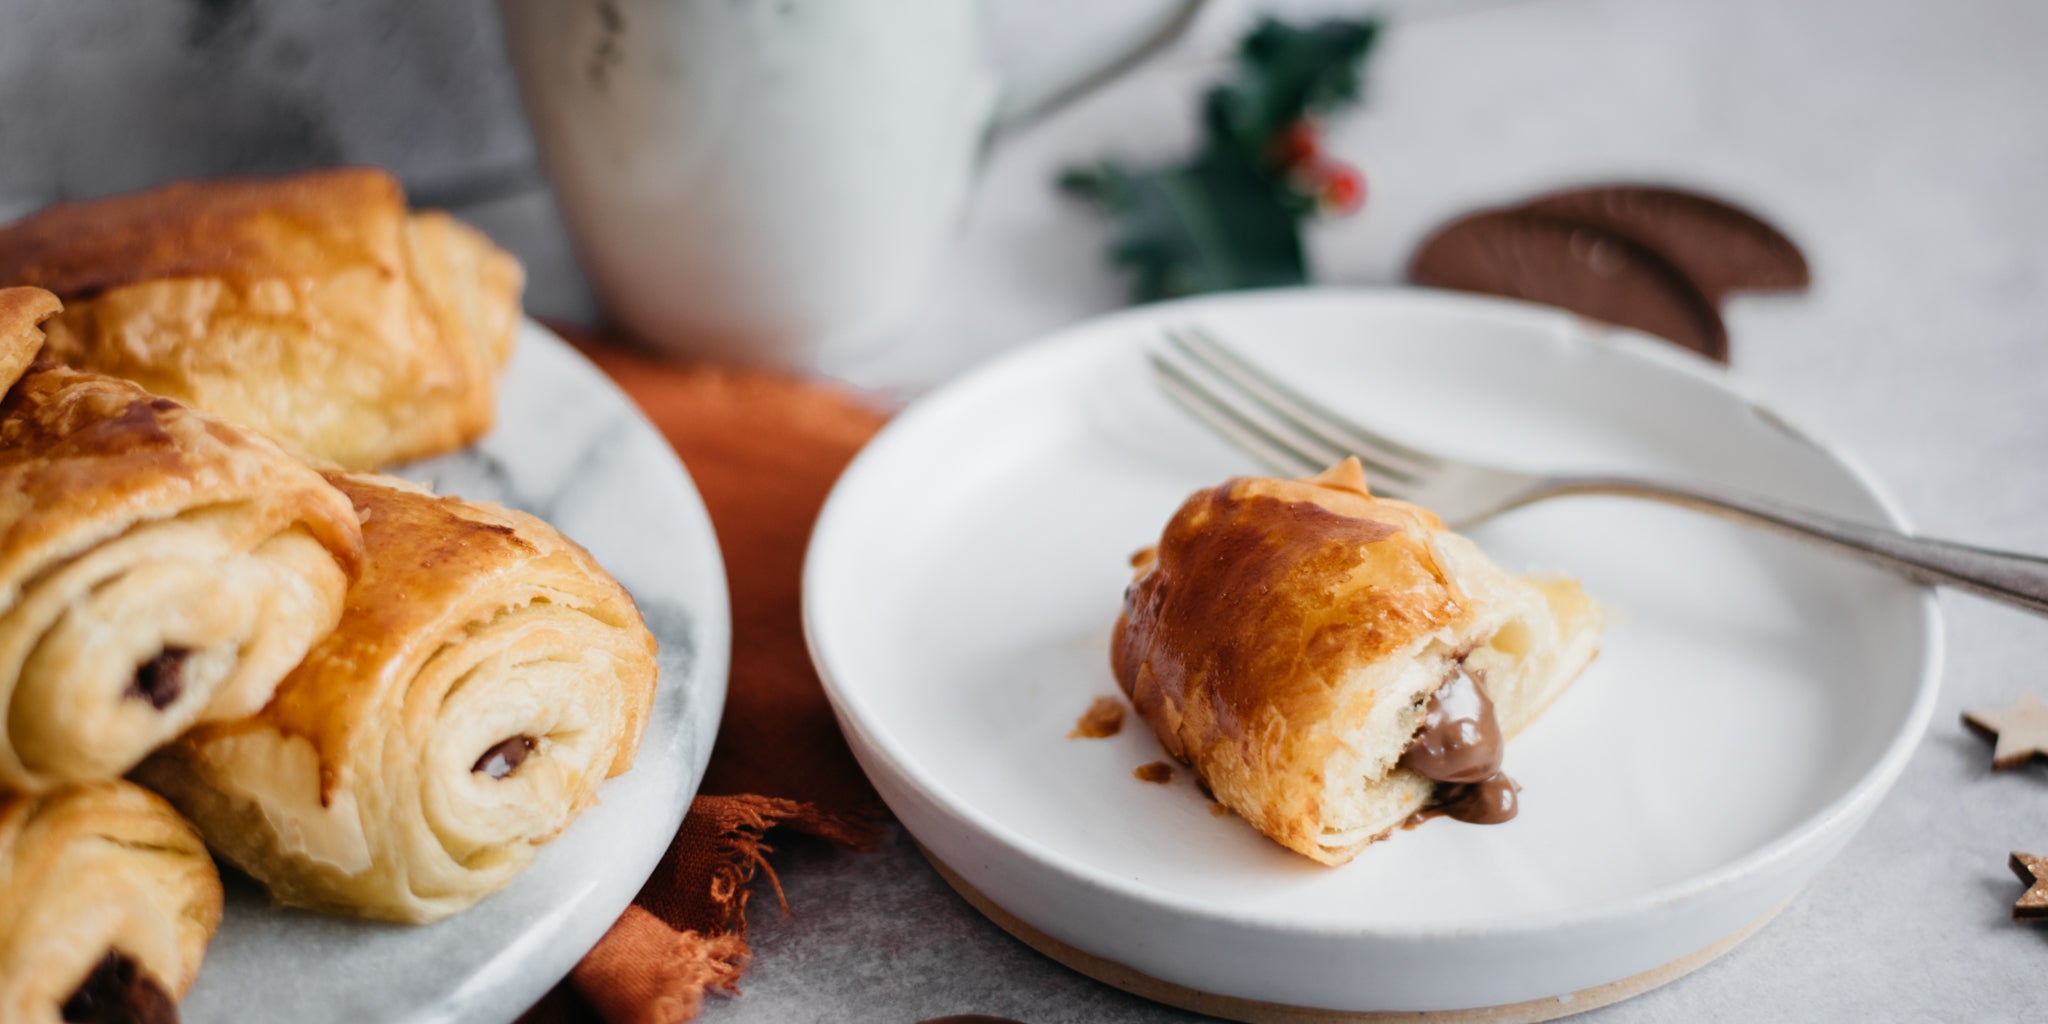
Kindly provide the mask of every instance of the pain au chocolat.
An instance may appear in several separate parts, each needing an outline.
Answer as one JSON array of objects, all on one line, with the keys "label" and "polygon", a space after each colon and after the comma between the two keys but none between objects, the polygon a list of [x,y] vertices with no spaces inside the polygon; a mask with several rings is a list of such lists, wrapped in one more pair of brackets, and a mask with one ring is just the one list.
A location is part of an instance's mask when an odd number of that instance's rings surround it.
[{"label": "pain au chocolat", "polygon": [[1305,479],[1239,478],[1193,494],[1172,517],[1157,545],[1139,553],[1113,638],[1112,663],[1119,684],[1170,754],[1190,765],[1215,798],[1283,846],[1325,864],[1340,864],[1421,812],[1488,824],[1514,816],[1517,789],[1502,771],[1502,744],[1536,718],[1594,657],[1601,617],[1597,606],[1569,578],[1524,578],[1507,573],[1424,508],[1371,495],[1357,460]]},{"label": "pain au chocolat", "polygon": [[213,849],[265,885],[278,902],[326,912],[407,922],[431,921],[453,914],[503,886],[595,799],[598,784],[632,766],[657,682],[656,646],[630,596],[581,548],[533,515],[440,496],[393,478],[334,475],[332,480],[359,510],[367,556],[363,575],[349,592],[340,623],[277,688],[275,700],[250,718],[199,727],[143,765],[136,775],[190,816]]},{"label": "pain au chocolat", "polygon": [[120,380],[31,359],[43,339],[35,324],[58,310],[58,300],[37,288],[0,289],[0,372],[18,372],[0,403],[0,790],[42,792],[67,783],[116,778],[195,723],[251,715],[269,701],[276,685],[341,616],[344,592],[364,555],[357,517],[345,495],[266,439]]},{"label": "pain au chocolat", "polygon": [[453,450],[480,437],[491,425],[496,377],[508,359],[518,319],[522,272],[516,261],[478,232],[437,211],[409,213],[399,182],[380,170],[346,167],[282,177],[182,182],[128,195],[56,205],[0,230],[0,285],[34,285],[56,293],[67,308],[49,324],[48,355],[73,366],[135,381],[147,389],[263,431],[296,450],[352,469],[369,469]]},{"label": "pain au chocolat", "polygon": [[177,1019],[176,1003],[190,987],[222,914],[220,877],[199,836],[167,803],[137,786],[116,780],[68,786],[37,796],[0,793],[0,1020],[15,1024],[57,1024],[61,1021],[173,1024]]}]

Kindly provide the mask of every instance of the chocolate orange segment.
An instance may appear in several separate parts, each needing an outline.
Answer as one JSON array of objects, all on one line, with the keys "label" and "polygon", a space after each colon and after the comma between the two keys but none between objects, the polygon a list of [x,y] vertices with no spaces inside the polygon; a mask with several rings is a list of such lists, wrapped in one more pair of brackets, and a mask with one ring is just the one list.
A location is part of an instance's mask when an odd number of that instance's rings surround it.
[{"label": "chocolate orange segment", "polygon": [[1806,259],[1787,236],[1755,214],[1718,199],[1689,191],[1653,185],[1621,185],[1578,188],[1540,196],[1518,209],[1562,218],[1611,231],[1659,254],[1716,304],[1732,291],[1800,291],[1811,283]]},{"label": "chocolate orange segment", "polygon": [[1724,363],[1728,358],[1728,335],[1713,301],[1679,269],[1652,249],[1613,231],[1568,219],[1526,210],[1498,210],[1475,214],[1446,224],[1420,246],[1410,266],[1410,278],[1423,285],[1506,296],[1558,306],[1592,318],[1649,332]]}]

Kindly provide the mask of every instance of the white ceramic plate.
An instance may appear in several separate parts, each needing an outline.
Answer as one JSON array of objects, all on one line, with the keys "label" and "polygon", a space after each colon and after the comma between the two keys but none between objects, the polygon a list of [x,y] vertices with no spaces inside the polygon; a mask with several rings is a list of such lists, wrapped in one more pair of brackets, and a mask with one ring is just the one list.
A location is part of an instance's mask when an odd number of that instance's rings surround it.
[{"label": "white ceramic plate", "polygon": [[496,501],[540,515],[586,548],[630,590],[658,641],[661,680],[635,768],[602,786],[599,805],[582,816],[506,889],[454,918],[421,928],[375,924],[271,908],[255,883],[230,872],[224,921],[182,1010],[188,1024],[252,1021],[501,1024],[519,1015],[567,972],[616,920],[666,849],[695,790],[710,752],[725,693],[730,627],[722,564],[710,523],[693,485],[666,443],[603,374],[553,334],[528,320],[499,393],[496,428],[473,449],[405,469],[406,475],[465,498]]},{"label": "white ceramic plate", "polygon": [[1570,692],[1508,748],[1506,767],[1525,786],[1520,817],[1496,828],[1441,821],[1393,837],[1334,870],[1282,850],[1235,817],[1214,817],[1184,769],[1168,787],[1134,781],[1132,768],[1164,756],[1142,721],[1105,741],[1066,738],[1091,697],[1116,693],[1106,652],[1133,550],[1150,543],[1188,491],[1255,468],[1154,393],[1140,355],[1165,323],[1202,323],[1316,396],[1397,436],[1510,466],[1628,470],[1725,483],[1870,521],[1900,522],[1868,476],[1749,399],[1721,369],[1657,341],[1533,306],[1433,292],[1306,290],[1228,296],[1146,307],[1077,326],[999,360],[910,408],[863,453],[840,481],[814,533],[804,585],[808,638],[843,726],[869,776],[917,840],[988,899],[1054,940],[1176,986],[1242,999],[1342,1010],[1441,1010],[1542,1000],[1633,977],[1712,945],[1772,912],[1844,844],[1897,776],[1926,723],[1936,691],[1939,631],[1932,595],[1893,577],[1691,513],[1618,498],[1561,499],[1503,517],[1472,536],[1507,568],[1568,571],[1614,611],[1600,658]]}]

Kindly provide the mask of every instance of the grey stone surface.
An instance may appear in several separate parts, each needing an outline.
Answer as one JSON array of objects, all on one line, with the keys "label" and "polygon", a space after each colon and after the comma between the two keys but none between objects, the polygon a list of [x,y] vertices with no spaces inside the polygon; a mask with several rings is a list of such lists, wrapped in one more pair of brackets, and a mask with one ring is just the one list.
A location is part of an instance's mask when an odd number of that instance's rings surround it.
[{"label": "grey stone surface", "polygon": [[[1404,2],[1370,74],[1370,105],[1331,126],[1330,147],[1363,165],[1372,193],[1361,217],[1315,228],[1310,245],[1322,281],[1396,283],[1416,241],[1453,214],[1572,182],[1644,178],[1694,185],[1752,205],[1787,229],[1812,258],[1817,284],[1807,296],[1737,298],[1728,311],[1737,370],[1779,408],[1863,457],[1925,531],[2002,547],[2048,552],[2048,122],[2048,7],[2031,1],[1531,0],[1519,3]],[[145,4],[105,0],[0,0],[0,211],[180,174],[340,159],[386,163],[425,190],[528,165],[530,147],[484,0]],[[1949,666],[1934,724],[1898,786],[1833,867],[1759,935],[1701,973],[1584,1019],[1607,1021],[1785,1020],[2022,1021],[2048,1018],[2048,932],[2007,920],[2019,888],[2003,865],[2010,849],[2048,853],[2048,767],[1992,774],[1985,745],[1956,725],[1962,708],[2004,706],[2024,687],[2048,695],[2048,623],[1966,598],[1946,597]],[[1120,304],[1124,284],[1099,261],[1105,225],[1048,187],[1059,166],[1107,153],[1165,157],[1191,138],[1194,92],[1215,73],[1245,8],[1219,1],[1186,43],[1076,105],[997,139],[957,243],[918,317],[876,358],[838,370],[864,383],[913,394],[1035,334]],[[898,834],[880,853],[851,856],[789,841],[779,861],[794,913],[782,918],[766,892],[754,904],[755,961],[740,998],[711,1004],[706,1022],[911,1021],[942,1013],[995,1012],[1034,1022],[1188,1020],[1064,971],[1003,934],[954,897]],[[528,262],[537,312],[575,317],[592,313],[545,193],[513,189],[469,213]],[[237,40],[218,58],[205,49],[209,30]],[[1360,4],[1288,2],[1288,10],[1362,9]],[[211,60],[240,88],[208,83]],[[1031,18],[1010,16],[1005,31],[1027,34]]]}]

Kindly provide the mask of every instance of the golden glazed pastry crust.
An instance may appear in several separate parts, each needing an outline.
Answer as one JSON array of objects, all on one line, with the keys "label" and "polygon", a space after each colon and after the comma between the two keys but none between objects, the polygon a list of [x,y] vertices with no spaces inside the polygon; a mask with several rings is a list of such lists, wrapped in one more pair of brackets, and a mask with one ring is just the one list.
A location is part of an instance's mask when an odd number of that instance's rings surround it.
[{"label": "golden glazed pastry crust", "polygon": [[43,289],[28,287],[0,288],[0,393],[12,387],[39,355],[44,343],[44,335],[39,325],[62,310],[62,305],[55,295]]},{"label": "golden glazed pastry crust", "polygon": [[111,953],[128,960],[139,975],[173,1001],[188,991],[221,916],[222,890],[214,864],[194,830],[165,801],[130,783],[111,781],[70,786],[38,797],[0,794],[0,1019],[15,1024],[59,1024],[62,1008]]},{"label": "golden glazed pastry crust", "polygon": [[1508,736],[1530,722],[1591,657],[1598,612],[1571,581],[1528,581],[1503,573],[1424,508],[1371,496],[1355,460],[1303,481],[1243,477],[1191,495],[1169,522],[1157,546],[1140,553],[1113,637],[1112,666],[1119,683],[1170,754],[1191,765],[1215,797],[1282,845],[1325,863],[1341,863],[1433,799],[1433,783],[1395,764],[1421,722],[1422,704],[1457,663],[1481,675]]},{"label": "golden glazed pastry crust", "polygon": [[[68,782],[116,777],[195,722],[246,715],[266,704],[275,685],[340,615],[343,593],[362,556],[361,534],[351,503],[321,477],[260,436],[148,393],[131,383],[41,361],[26,371],[0,402],[0,719],[0,788],[37,792]],[[8,310],[49,308],[9,289],[0,293],[0,363],[34,341]]]},{"label": "golden glazed pastry crust", "polygon": [[357,470],[453,451],[482,435],[491,423],[495,378],[507,360],[518,318],[522,273],[516,261],[479,233],[436,211],[409,215],[398,181],[380,171],[351,167],[270,179],[226,179],[179,183],[129,195],[54,206],[0,231],[0,284],[38,285],[59,295],[67,309],[49,325],[48,355],[75,366],[117,376],[266,432],[296,450]]},{"label": "golden glazed pastry crust", "polygon": [[[335,476],[361,513],[369,561],[338,626],[279,687],[275,701],[250,719],[201,727],[143,767],[141,776],[191,815],[216,850],[264,883],[280,902],[331,912],[406,921],[430,921],[459,910],[501,887],[582,810],[595,802],[598,783],[631,767],[656,685],[655,643],[628,595],[587,553],[536,517],[498,507],[436,496],[389,478]],[[513,761],[499,760],[502,777],[492,777],[492,752],[510,749]]]}]

